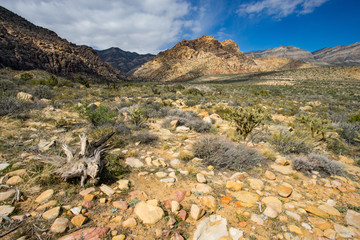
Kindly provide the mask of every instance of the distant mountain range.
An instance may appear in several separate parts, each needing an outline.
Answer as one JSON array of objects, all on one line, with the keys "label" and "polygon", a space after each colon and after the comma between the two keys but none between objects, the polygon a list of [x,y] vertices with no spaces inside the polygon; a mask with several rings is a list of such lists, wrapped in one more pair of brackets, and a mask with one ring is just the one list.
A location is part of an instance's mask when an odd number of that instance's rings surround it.
[{"label": "distant mountain range", "polygon": [[127,75],[129,75],[139,67],[145,63],[151,60],[155,57],[155,55],[149,54],[139,54],[135,52],[130,52],[122,50],[118,48],[113,47],[105,50],[98,50],[97,52],[100,57],[102,60],[111,64],[118,69],[123,73]]},{"label": "distant mountain range", "polygon": [[144,81],[183,81],[206,75],[273,71],[314,67],[318,65],[360,65],[360,42],[349,45],[325,48],[312,53],[292,46],[288,47],[283,46],[267,50],[244,53],[240,51],[238,46],[233,40],[226,40],[222,42],[217,41],[214,37],[205,35],[193,40],[184,40],[178,43],[172,48],[161,52],[155,56],[150,54],[143,55],[133,52],[124,51],[118,48],[113,48],[97,51],[85,45],[79,46],[71,43],[61,38],[54,32],[44,28],[36,26],[12,12],[0,6],[0,67],[8,67],[18,70],[42,69],[52,73],[73,76],[84,73],[99,80],[122,80],[126,79]]},{"label": "distant mountain range", "polygon": [[103,79],[121,80],[125,77],[121,74],[119,70],[101,60],[94,49],[84,45],[80,46],[73,44],[64,39],[60,38],[56,33],[44,28],[36,26],[23,18],[8,10],[0,6],[0,66],[12,68],[18,70],[42,69],[55,74],[71,75],[81,73],[87,74],[93,76],[98,76],[99,81]]},{"label": "distant mountain range", "polygon": [[278,57],[299,60],[308,63],[317,65],[332,66],[343,66],[360,65],[360,42],[358,42],[353,44],[345,46],[328,47],[311,53],[311,52],[296,47],[290,46],[282,46],[262,51],[255,51],[244,53],[248,56],[257,58],[268,57]]}]

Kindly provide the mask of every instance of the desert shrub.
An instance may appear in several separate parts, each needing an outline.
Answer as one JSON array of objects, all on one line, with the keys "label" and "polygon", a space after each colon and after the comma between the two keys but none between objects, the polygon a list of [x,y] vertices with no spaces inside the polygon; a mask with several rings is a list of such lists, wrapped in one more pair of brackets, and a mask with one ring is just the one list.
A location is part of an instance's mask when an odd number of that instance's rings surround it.
[{"label": "desert shrub", "polygon": [[59,81],[58,80],[55,76],[51,75],[48,80],[46,85],[53,87],[58,85]]},{"label": "desert shrub", "polygon": [[358,122],[359,124],[360,120],[360,112],[355,113],[351,114],[351,115],[348,122],[350,123],[354,123]]},{"label": "desert shrub", "polygon": [[183,150],[185,151],[180,151],[178,157],[180,160],[188,162],[187,161],[193,160],[192,159],[194,158],[194,154],[190,151],[189,151]]},{"label": "desert shrub", "polygon": [[123,177],[127,174],[131,172],[130,171],[129,167],[124,164],[124,160],[121,156],[114,154],[107,154],[105,157],[106,162],[103,170],[100,175],[100,183],[111,184]]},{"label": "desert shrub", "polygon": [[51,90],[48,86],[40,85],[33,87],[32,93],[34,96],[40,99],[44,98],[47,99],[51,99],[53,96],[53,94]]},{"label": "desert shrub", "polygon": [[188,100],[185,102],[186,106],[191,107],[196,106],[198,103],[198,101],[194,100]]},{"label": "desert shrub", "polygon": [[16,98],[11,96],[0,95],[0,116],[4,116],[8,114],[14,114],[19,113],[28,109],[32,104],[27,102],[20,101]]},{"label": "desert shrub", "polygon": [[193,150],[195,157],[202,158],[205,164],[214,166],[218,168],[224,168],[234,170],[242,171],[253,167],[257,165],[263,159],[260,154],[244,145],[237,145],[225,139],[221,138],[217,136],[204,136],[199,139],[193,146]]},{"label": "desert shrub", "polygon": [[82,76],[78,76],[74,78],[75,82],[79,83],[83,85],[87,88],[91,87],[90,86],[90,82],[83,77]]},{"label": "desert shrub", "polygon": [[121,122],[122,123],[118,123],[114,124],[114,129],[115,127],[116,134],[120,135],[125,136],[131,135],[131,130],[126,124]]},{"label": "desert shrub", "polygon": [[309,137],[306,133],[299,131],[293,131],[291,132],[287,130],[281,130],[281,131],[274,133],[268,140],[270,143],[274,145],[276,150],[280,152],[285,154],[289,154],[293,153],[295,154],[304,153],[308,153],[313,146],[311,141]]},{"label": "desert shrub", "polygon": [[204,92],[196,88],[188,88],[190,89],[186,89],[182,92],[186,95],[200,96],[204,96]]},{"label": "desert shrub", "polygon": [[231,107],[229,114],[225,117],[229,120],[235,123],[236,129],[238,133],[242,136],[245,141],[247,137],[256,127],[257,127],[263,124],[266,120],[270,119],[270,115],[267,110],[262,107],[258,105],[254,107],[232,108]]},{"label": "desert shrub", "polygon": [[327,139],[326,138],[326,133],[330,130],[332,129],[331,120],[322,118],[322,117],[315,115],[300,115],[300,116],[296,118],[296,121],[305,125],[305,126],[311,133],[311,137],[315,137],[320,134],[321,135],[323,140]]},{"label": "desert shrub", "polygon": [[114,122],[114,118],[116,115],[116,113],[112,111],[104,105],[100,105],[99,107],[85,103],[75,108],[79,113],[81,117],[85,118],[91,122],[94,126],[98,126],[107,123],[112,123]]},{"label": "desert shrub", "polygon": [[343,171],[341,167],[337,163],[332,160],[331,160],[326,156],[322,154],[310,153],[312,154],[310,154],[306,156],[300,156],[296,158],[292,161],[292,165],[295,170],[300,171],[306,173],[308,173],[312,171],[317,171],[325,175],[342,175]]},{"label": "desert shrub", "polygon": [[20,75],[20,78],[21,80],[27,82],[25,81],[29,81],[33,79],[33,75],[29,73],[24,73]]},{"label": "desert shrub", "polygon": [[342,122],[337,125],[338,128],[337,131],[340,136],[349,144],[356,145],[360,145],[360,142],[355,139],[359,139],[358,135],[360,132],[360,123],[358,122],[351,123],[343,122]]},{"label": "desert shrub", "polygon": [[134,138],[135,143],[136,142],[140,142],[142,144],[150,144],[158,140],[158,137],[154,134],[147,132],[142,132],[138,133]]},{"label": "desert shrub", "polygon": [[6,79],[2,79],[1,81],[0,79],[0,91],[5,92],[9,90],[14,90],[16,88],[16,84],[15,83],[11,81]]},{"label": "desert shrub", "polygon": [[206,122],[205,122],[198,116],[192,112],[185,112],[178,109],[173,109],[168,112],[169,116],[165,118],[162,125],[167,128],[170,127],[170,123],[174,120],[178,120],[178,125],[183,126],[189,127],[191,129],[197,132],[206,132],[210,131],[212,125]]},{"label": "desert shrub", "polygon": [[137,126],[143,125],[146,122],[147,118],[146,113],[144,108],[138,107],[130,107],[129,112],[129,116],[132,122]]}]

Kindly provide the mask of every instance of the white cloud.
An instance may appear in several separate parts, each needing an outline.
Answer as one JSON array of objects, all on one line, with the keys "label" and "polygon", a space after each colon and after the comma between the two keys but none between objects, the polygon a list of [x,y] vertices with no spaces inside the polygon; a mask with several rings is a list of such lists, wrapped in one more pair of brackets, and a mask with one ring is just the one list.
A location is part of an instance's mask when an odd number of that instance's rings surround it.
[{"label": "white cloud", "polygon": [[135,51],[141,53],[156,53],[169,43],[178,41],[185,33],[201,32],[201,26],[196,18],[190,15],[197,16],[196,9],[184,0],[102,0],[104,1],[93,0],[0,0],[0,4],[10,10],[15,12],[33,23],[50,29],[56,32],[59,36],[77,44],[85,44],[99,49],[103,49],[116,46],[124,50]]},{"label": "white cloud", "polygon": [[272,16],[279,19],[290,15],[294,13],[303,14],[307,14],[313,12],[315,8],[320,6],[329,0],[263,0],[254,2],[241,4],[237,12],[239,15],[246,16],[246,15],[253,16],[265,15]]}]

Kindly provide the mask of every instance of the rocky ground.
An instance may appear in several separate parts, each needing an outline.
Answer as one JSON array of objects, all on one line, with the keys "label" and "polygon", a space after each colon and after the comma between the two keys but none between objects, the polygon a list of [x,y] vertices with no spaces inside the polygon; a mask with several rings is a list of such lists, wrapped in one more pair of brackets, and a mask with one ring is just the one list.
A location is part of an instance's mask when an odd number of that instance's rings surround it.
[{"label": "rocky ground", "polygon": [[[79,142],[75,136],[86,130],[80,128],[69,132],[49,122],[43,122],[32,119],[20,120],[3,117],[0,125],[2,138],[9,138],[20,133],[19,143],[28,146],[13,162],[9,154],[0,154],[1,185],[0,202],[1,239],[118,239],[192,239],[196,240],[231,239],[360,239],[360,221],[359,168],[353,165],[352,159],[341,157],[339,162],[352,178],[336,176],[324,177],[314,171],[310,177],[292,169],[289,159],[277,154],[276,160],[247,172],[236,172],[202,166],[201,159],[195,158],[188,161],[182,161],[179,155],[192,151],[192,144],[202,135],[182,126],[171,129],[162,128],[160,120],[149,124],[150,132],[156,134],[160,139],[153,145],[144,145],[139,142],[111,150],[112,154],[122,154],[131,171],[121,179],[105,184],[81,188],[77,182],[50,184],[39,184],[31,179],[32,173],[31,162],[43,160],[46,152],[56,148],[56,144],[62,141],[69,143]],[[40,110],[36,110],[38,115],[55,119],[65,119],[75,124],[83,122],[76,113],[50,107]],[[212,114],[219,128],[228,128],[229,124],[217,116]],[[248,143],[249,147],[257,149],[262,146]],[[33,153],[31,146],[37,146],[38,154]],[[202,113],[201,117],[208,117],[206,113]]]}]

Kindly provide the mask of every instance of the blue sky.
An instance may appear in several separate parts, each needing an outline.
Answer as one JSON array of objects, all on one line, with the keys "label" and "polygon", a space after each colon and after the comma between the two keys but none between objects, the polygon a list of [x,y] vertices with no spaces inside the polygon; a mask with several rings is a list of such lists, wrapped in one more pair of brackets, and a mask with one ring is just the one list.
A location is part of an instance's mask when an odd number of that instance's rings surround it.
[{"label": "blue sky", "polygon": [[313,51],[326,47],[351,44],[360,41],[360,13],[360,0],[193,0],[61,0],[0,0],[0,5],[5,7],[37,25],[48,28],[54,31],[60,36],[76,44],[85,44],[98,49],[105,49],[111,47],[118,47],[124,50],[142,53],[156,53],[162,50],[173,47],[176,43],[184,39],[190,40],[204,35],[211,35],[220,40],[231,39],[238,43],[241,50],[245,52],[256,50],[263,50],[283,45],[299,47],[309,51]]}]

